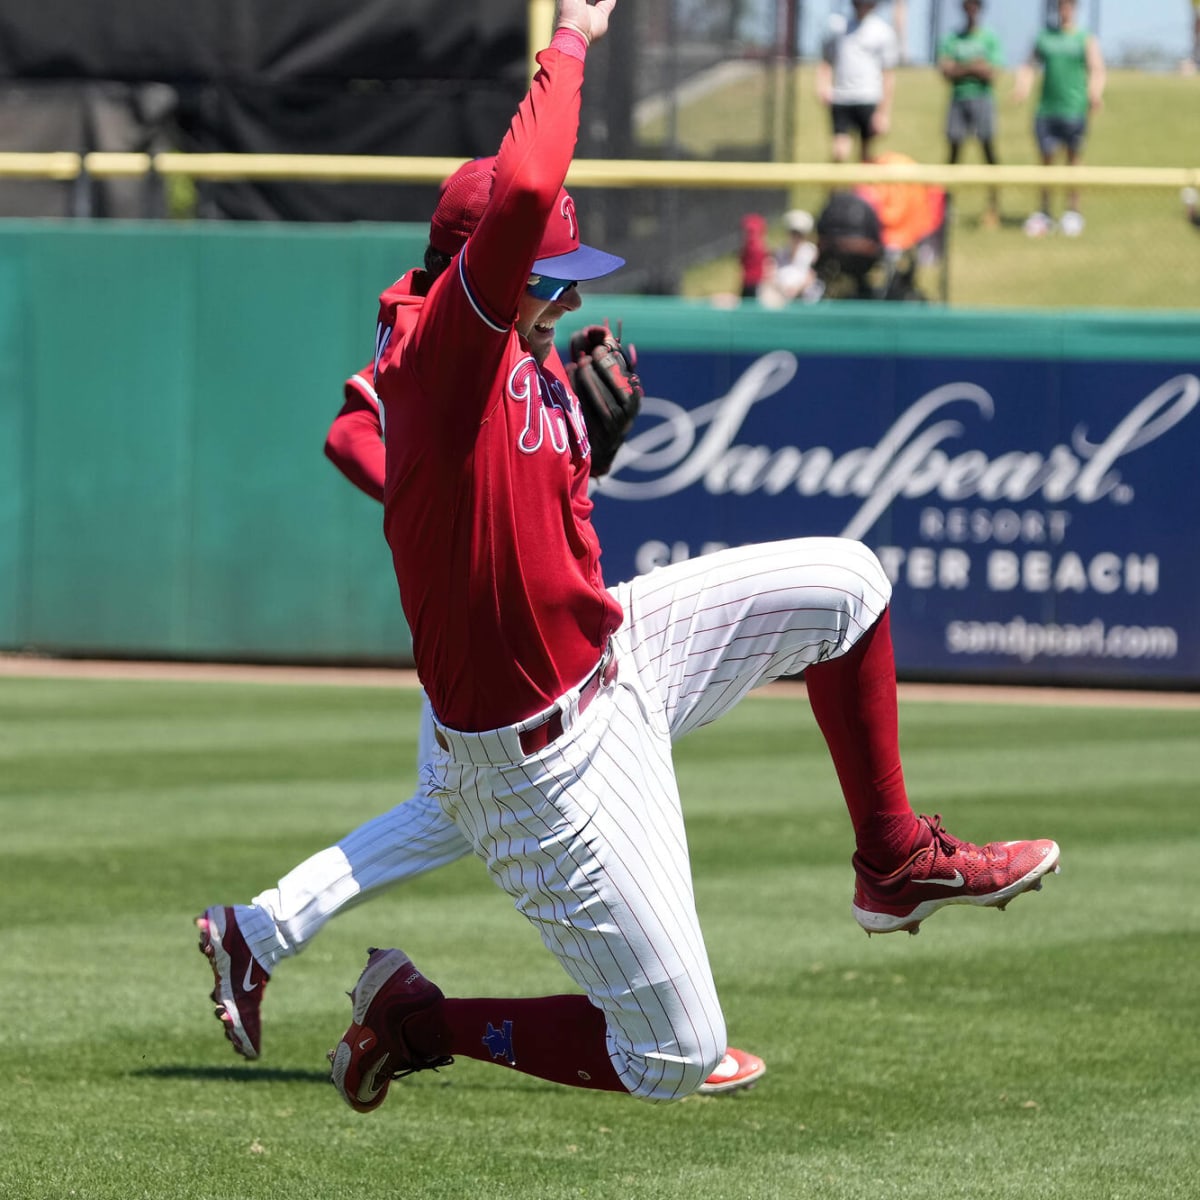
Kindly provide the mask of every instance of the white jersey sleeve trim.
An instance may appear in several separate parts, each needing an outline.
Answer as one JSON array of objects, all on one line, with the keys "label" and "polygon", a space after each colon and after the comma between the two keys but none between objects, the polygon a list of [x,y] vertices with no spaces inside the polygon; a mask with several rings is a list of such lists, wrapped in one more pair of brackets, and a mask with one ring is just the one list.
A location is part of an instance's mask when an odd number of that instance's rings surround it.
[{"label": "white jersey sleeve trim", "polygon": [[362,397],[370,402],[376,410],[378,415],[382,434],[385,426],[385,415],[383,406],[373,386],[359,373],[347,378],[346,385],[354,388]]},{"label": "white jersey sleeve trim", "polygon": [[478,317],[489,328],[500,333],[507,333],[511,325],[498,323],[485,312],[473,291],[465,270],[466,248],[458,255],[458,274],[465,296]]}]

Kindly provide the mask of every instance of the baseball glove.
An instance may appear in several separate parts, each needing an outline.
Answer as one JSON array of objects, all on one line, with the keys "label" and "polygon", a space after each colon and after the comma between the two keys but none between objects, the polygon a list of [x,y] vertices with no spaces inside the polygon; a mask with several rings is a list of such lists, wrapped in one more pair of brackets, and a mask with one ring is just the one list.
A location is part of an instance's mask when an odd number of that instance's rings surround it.
[{"label": "baseball glove", "polygon": [[565,365],[569,380],[579,400],[587,428],[592,457],[591,476],[600,477],[609,471],[616,454],[639,412],[644,393],[636,371],[636,351],[632,345],[624,346],[607,326],[593,325],[579,331],[570,338],[568,361]]}]

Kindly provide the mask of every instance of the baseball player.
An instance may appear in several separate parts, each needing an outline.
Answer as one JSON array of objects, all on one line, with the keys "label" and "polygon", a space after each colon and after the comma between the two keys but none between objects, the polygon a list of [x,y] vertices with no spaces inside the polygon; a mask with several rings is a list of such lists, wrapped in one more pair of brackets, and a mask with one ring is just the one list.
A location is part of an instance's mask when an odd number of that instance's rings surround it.
[{"label": "baseball player", "polygon": [[[351,832],[338,843],[311,856],[246,905],[209,907],[197,920],[201,948],[213,968],[215,1013],[236,1053],[252,1060],[261,1054],[261,1007],[266,985],[280,960],[296,955],[343,908],[471,853],[471,847],[436,799],[418,787],[412,798]],[[382,501],[385,468],[381,410],[373,383],[373,362],[344,381],[344,404],[329,429],[324,453],[352,483],[374,499]],[[761,1058],[731,1046],[699,1090],[712,1095],[750,1087],[766,1072]],[[606,420],[609,410],[597,391],[591,411],[594,431],[592,475],[606,474],[635,414],[633,409],[623,412],[621,421]],[[587,344],[604,330],[576,333],[570,360],[580,359],[577,377],[580,388],[605,389],[607,376],[590,361]],[[418,737],[417,774],[433,748],[434,726],[428,700],[423,698]]]},{"label": "baseball player", "polygon": [[[584,65],[590,45],[604,35],[617,0],[560,0],[552,41],[489,171],[470,163],[447,186],[435,210],[424,268],[403,277],[405,320],[382,308],[376,384],[386,417],[385,527],[421,678],[434,714],[434,751],[422,778],[582,993],[530,998],[448,998],[398,949],[373,949],[352,993],[352,1023],[331,1055],[333,1084],[356,1111],[378,1108],[393,1079],[467,1056],[556,1082],[665,1102],[696,1092],[726,1052],[725,1026],[695,909],[686,838],[671,753],[672,740],[720,716],[755,686],[801,671],[841,784],[856,835],[854,916],[870,932],[910,931],[948,902],[1001,907],[1058,866],[1059,847],[1049,840],[972,845],[950,836],[938,817],[918,817],[908,804],[899,754],[887,576],[867,546],[841,538],[811,538],[728,550],[661,569],[606,590],[587,488],[592,447],[580,403],[554,346],[555,325],[581,303],[577,282],[607,275],[623,261],[581,242],[574,204],[562,186],[576,140]],[[615,338],[593,343],[591,359],[621,355]]]}]

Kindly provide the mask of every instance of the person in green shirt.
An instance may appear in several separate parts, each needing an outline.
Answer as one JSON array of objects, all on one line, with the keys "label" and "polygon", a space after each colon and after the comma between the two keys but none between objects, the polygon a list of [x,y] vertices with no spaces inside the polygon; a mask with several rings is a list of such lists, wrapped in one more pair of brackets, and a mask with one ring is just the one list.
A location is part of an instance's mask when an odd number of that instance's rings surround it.
[{"label": "person in green shirt", "polygon": [[[1058,26],[1041,31],[1028,61],[1019,69],[1014,87],[1014,99],[1022,103],[1029,94],[1036,70],[1042,70],[1041,96],[1036,113],[1034,129],[1042,164],[1050,166],[1059,148],[1065,151],[1066,162],[1072,166],[1079,164],[1090,115],[1101,109],[1106,76],[1105,65],[1097,38],[1076,25],[1077,0],[1058,0]],[[1079,189],[1071,187],[1067,194],[1067,207],[1059,225],[1065,236],[1079,236],[1085,224],[1079,210]],[[1048,187],[1042,189],[1042,207],[1024,223],[1028,236],[1042,236],[1054,230]]]},{"label": "person in green shirt", "polygon": [[[954,164],[958,162],[963,143],[972,135],[978,139],[987,163],[996,166],[997,158],[994,147],[995,114],[993,85],[996,73],[1003,65],[1003,54],[999,40],[993,31],[982,26],[979,19],[984,0],[963,0],[965,26],[959,31],[946,34],[939,42],[936,56],[938,69],[951,86],[951,95],[946,122],[946,134],[949,148],[948,163]],[[988,206],[982,218],[984,227],[994,228],[999,225],[998,196],[993,187],[988,193]]]}]

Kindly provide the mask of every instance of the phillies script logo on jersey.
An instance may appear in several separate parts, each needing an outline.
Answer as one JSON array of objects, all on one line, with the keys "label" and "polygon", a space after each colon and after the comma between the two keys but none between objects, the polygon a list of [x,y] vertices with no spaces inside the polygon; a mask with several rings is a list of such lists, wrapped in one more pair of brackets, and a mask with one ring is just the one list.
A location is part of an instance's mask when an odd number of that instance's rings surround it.
[{"label": "phillies script logo on jersey", "polygon": [[578,400],[560,381],[541,372],[532,356],[524,356],[513,368],[505,385],[509,400],[524,407],[523,426],[517,440],[518,447],[524,454],[535,454],[547,442],[556,453],[570,452],[572,440],[585,458],[590,452],[585,423]]},{"label": "phillies script logo on jersey", "polygon": [[1098,438],[1082,423],[1073,430],[1069,445],[1057,444],[1047,450],[1013,449],[990,458],[985,450],[962,445],[968,426],[957,415],[965,405],[978,419],[992,420],[997,404],[984,388],[966,381],[948,383],[923,395],[897,418],[876,444],[838,452],[826,446],[798,447],[737,444],[736,439],[751,408],[783,390],[798,373],[798,360],[790,351],[775,351],[755,361],[724,396],[690,410],[664,398],[646,396],[638,432],[630,438],[603,487],[605,497],[635,501],[657,500],[698,484],[711,494],[780,494],[790,490],[804,496],[856,497],[862,503],[841,533],[862,539],[894,500],[936,495],[947,503],[977,497],[984,502],[1020,502],[1039,496],[1049,503],[1093,504],[1106,497],[1118,504],[1130,503],[1134,492],[1117,467],[1121,459],[1163,436],[1190,414],[1200,401],[1200,377],[1187,373],[1174,376],[1137,401],[1106,435]]}]

